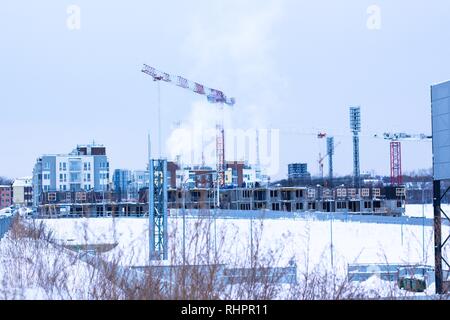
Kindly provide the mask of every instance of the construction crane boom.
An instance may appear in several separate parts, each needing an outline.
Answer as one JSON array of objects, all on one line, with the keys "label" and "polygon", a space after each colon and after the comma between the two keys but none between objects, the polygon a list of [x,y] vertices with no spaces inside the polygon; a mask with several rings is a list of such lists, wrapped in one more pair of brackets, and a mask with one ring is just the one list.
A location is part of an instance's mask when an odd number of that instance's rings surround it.
[{"label": "construction crane boom", "polygon": [[397,133],[383,133],[383,135],[374,135],[375,138],[382,138],[386,140],[395,141],[412,141],[431,140],[432,136],[424,134],[417,134]]},{"label": "construction crane boom", "polygon": [[142,72],[152,76],[154,81],[164,81],[173,84],[182,88],[190,90],[196,93],[201,95],[205,95],[210,103],[222,103],[226,104],[230,106],[234,106],[235,102],[235,98],[228,98],[222,91],[214,89],[209,88],[201,84],[189,80],[180,76],[174,76],[164,72],[158,70],[153,67],[144,64]]}]

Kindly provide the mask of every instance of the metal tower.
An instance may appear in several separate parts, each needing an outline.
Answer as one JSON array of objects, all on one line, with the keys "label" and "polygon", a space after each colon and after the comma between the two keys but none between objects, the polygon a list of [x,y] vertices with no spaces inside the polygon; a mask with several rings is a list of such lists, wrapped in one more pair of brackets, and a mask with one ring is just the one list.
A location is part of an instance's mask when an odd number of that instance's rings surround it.
[{"label": "metal tower", "polygon": [[391,184],[394,185],[403,185],[402,166],[401,145],[401,141],[432,141],[432,136],[424,134],[393,133],[385,133],[382,135],[375,135],[374,138],[380,138],[391,141],[390,144],[390,162]]},{"label": "metal tower", "polygon": [[401,142],[399,141],[391,141],[390,146],[390,162],[391,184],[394,185],[402,185],[403,181],[402,172],[401,148]]},{"label": "metal tower", "polygon": [[359,139],[359,134],[361,131],[361,119],[360,106],[356,107],[350,107],[350,127],[353,134],[353,185],[356,189],[360,187],[360,162]]},{"label": "metal tower", "polygon": [[334,137],[328,137],[327,140],[327,152],[328,156],[329,174],[329,187],[332,188],[333,186],[333,162],[334,148],[335,150],[334,143]]},{"label": "metal tower", "polygon": [[168,260],[168,250],[167,211],[167,160],[156,159],[158,160],[150,160],[149,169],[150,178],[149,191],[149,216],[150,228],[149,226],[150,261],[155,260]]}]

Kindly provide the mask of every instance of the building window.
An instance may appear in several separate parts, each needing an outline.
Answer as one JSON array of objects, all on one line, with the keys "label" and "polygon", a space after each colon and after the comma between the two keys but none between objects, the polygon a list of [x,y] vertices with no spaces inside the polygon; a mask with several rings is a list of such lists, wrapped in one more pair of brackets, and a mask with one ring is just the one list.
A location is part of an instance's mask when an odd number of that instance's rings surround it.
[{"label": "building window", "polygon": [[338,201],[337,204],[337,209],[346,209],[347,207],[347,203],[344,201]]},{"label": "building window", "polygon": [[364,197],[369,197],[370,193],[370,192],[369,188],[362,188],[361,191],[361,196]]},{"label": "building window", "polygon": [[404,188],[396,188],[396,196],[399,197],[405,197],[406,195],[406,189]]},{"label": "building window", "polygon": [[55,202],[56,200],[56,193],[54,192],[50,193],[48,193],[48,201],[51,202]]},{"label": "building window", "polygon": [[380,188],[374,188],[373,190],[372,188],[373,197],[379,197],[381,196],[381,192]]},{"label": "building window", "polygon": [[82,192],[76,192],[76,200],[79,201],[85,201],[86,199],[86,193]]},{"label": "building window", "polygon": [[71,160],[69,163],[69,170],[73,172],[81,171],[82,166],[82,162],[79,160]]},{"label": "building window", "polygon": [[338,188],[336,194],[337,192],[337,197],[341,198],[342,197],[346,197],[346,193],[347,195],[346,189],[342,188]]},{"label": "building window", "polygon": [[352,188],[350,189],[348,189],[348,196],[354,198],[356,195],[356,189]]}]

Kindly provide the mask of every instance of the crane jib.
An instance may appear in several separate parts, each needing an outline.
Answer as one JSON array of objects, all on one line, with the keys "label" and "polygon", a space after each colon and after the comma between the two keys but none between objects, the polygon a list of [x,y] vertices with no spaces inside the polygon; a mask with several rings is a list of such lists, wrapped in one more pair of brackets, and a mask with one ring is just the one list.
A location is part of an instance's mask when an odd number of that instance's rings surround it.
[{"label": "crane jib", "polygon": [[223,103],[232,106],[236,103],[234,98],[227,98],[223,92],[219,90],[208,88],[196,82],[191,81],[183,77],[179,76],[172,76],[168,73],[162,72],[145,64],[141,71],[146,74],[152,76],[154,81],[163,81],[174,84],[185,89],[188,89],[198,94],[206,95],[207,99],[210,103]]}]

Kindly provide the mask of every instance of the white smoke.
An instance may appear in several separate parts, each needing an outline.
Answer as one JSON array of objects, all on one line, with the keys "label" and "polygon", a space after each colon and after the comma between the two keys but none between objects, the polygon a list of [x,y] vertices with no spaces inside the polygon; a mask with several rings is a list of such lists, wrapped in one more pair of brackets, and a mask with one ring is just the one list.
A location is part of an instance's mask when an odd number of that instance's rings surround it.
[{"label": "white smoke", "polygon": [[270,51],[277,47],[272,34],[272,30],[283,14],[283,0],[272,0],[263,2],[256,0],[244,1],[230,0],[211,3],[210,15],[194,16],[191,22],[187,27],[190,31],[182,47],[181,55],[189,60],[193,66],[190,75],[193,79],[201,79],[204,84],[223,91],[228,97],[236,97],[237,102],[235,107],[224,106],[223,116],[217,106],[204,102],[195,103],[191,108],[191,112],[187,119],[183,119],[180,127],[174,130],[167,141],[167,149],[171,158],[180,156],[184,164],[200,164],[202,160],[202,149],[206,164],[215,166],[215,125],[223,118],[226,135],[226,160],[248,160],[248,154],[253,155],[256,141],[251,141],[250,151],[246,154],[234,154],[235,146],[231,144],[228,132],[238,128],[245,130],[257,130],[269,128],[270,118],[275,105],[283,99],[276,94],[284,91],[275,89],[282,84]]}]

